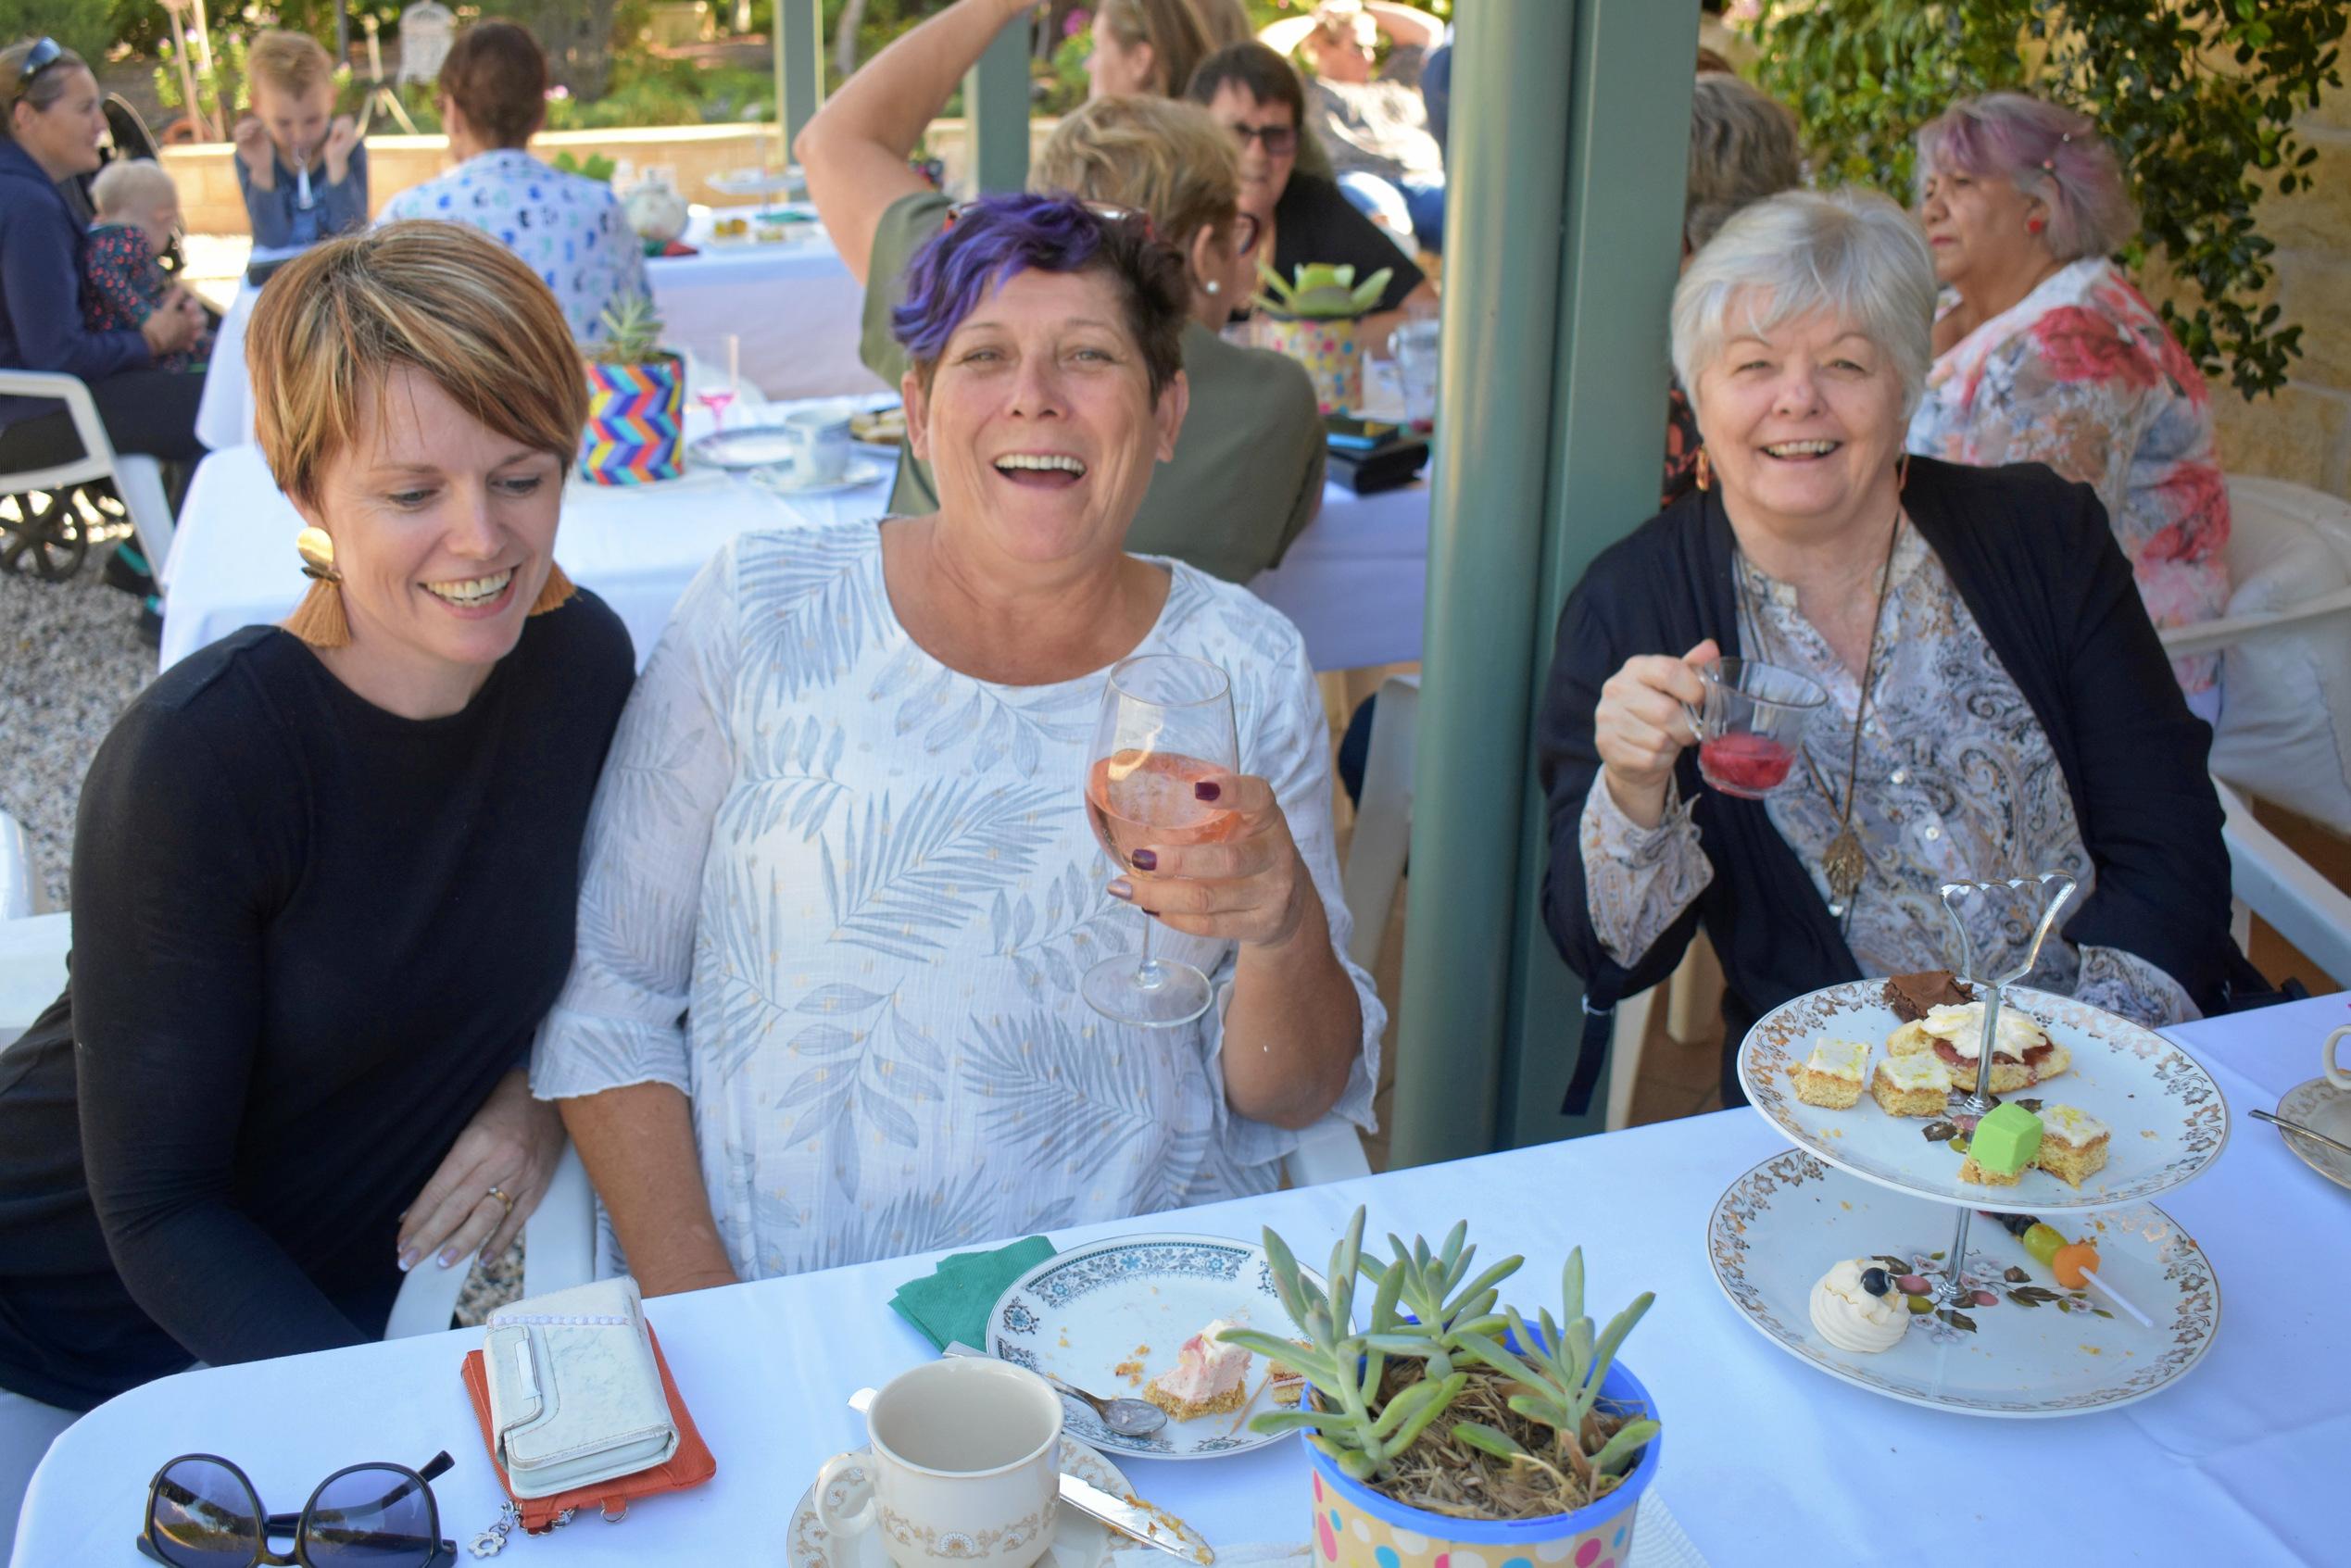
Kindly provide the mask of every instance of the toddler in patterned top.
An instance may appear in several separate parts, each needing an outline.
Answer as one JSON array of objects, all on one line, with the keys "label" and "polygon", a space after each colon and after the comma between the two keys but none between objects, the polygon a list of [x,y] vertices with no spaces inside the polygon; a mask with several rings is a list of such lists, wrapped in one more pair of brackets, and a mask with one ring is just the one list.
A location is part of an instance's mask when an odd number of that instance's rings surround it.
[{"label": "toddler in patterned top", "polygon": [[[171,300],[172,288],[158,260],[179,222],[179,198],[172,180],[153,160],[117,159],[100,171],[91,190],[96,214],[83,251],[82,303],[85,327],[94,332],[137,329],[157,307],[195,308],[193,304]],[[158,357],[155,367],[174,371],[200,368],[209,355],[208,331],[191,348]]]}]

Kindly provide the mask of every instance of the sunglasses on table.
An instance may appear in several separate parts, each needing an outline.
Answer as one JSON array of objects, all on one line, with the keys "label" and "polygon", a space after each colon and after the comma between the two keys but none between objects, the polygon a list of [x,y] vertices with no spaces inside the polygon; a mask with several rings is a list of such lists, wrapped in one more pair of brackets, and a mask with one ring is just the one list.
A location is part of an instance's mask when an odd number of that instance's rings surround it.
[{"label": "sunglasses on table", "polygon": [[[453,1467],[452,1457],[444,1450],[420,1470],[386,1463],[354,1464],[325,1478],[298,1514],[265,1514],[251,1482],[240,1468],[220,1456],[192,1453],[169,1461],[150,1482],[145,1523],[136,1545],[144,1556],[174,1568],[450,1568],[458,1562],[455,1542],[440,1538],[437,1508],[429,1482]],[[271,1550],[270,1539],[291,1536],[295,1543],[291,1555]]]},{"label": "sunglasses on table", "polygon": [[44,36],[34,43],[19,63],[19,75],[11,94],[10,107],[24,98],[40,73],[59,62],[64,53],[61,45],[52,37]]}]

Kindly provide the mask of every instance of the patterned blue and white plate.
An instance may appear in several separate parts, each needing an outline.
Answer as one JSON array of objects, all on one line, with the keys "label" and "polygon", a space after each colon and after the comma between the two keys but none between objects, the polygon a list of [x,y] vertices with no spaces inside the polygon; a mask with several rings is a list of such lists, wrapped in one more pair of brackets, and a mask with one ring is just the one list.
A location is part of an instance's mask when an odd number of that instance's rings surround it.
[{"label": "patterned blue and white plate", "polygon": [[[1051,1374],[1097,1396],[1138,1398],[1147,1380],[1175,1365],[1182,1343],[1218,1317],[1285,1337],[1300,1334],[1280,1303],[1262,1248],[1225,1238],[1169,1234],[1120,1237],[1062,1252],[1037,1265],[1004,1292],[991,1310],[986,1348],[999,1358]],[[1105,1452],[1162,1459],[1198,1459],[1246,1452],[1282,1439],[1251,1431],[1248,1418],[1271,1407],[1263,1358],[1252,1358],[1248,1373],[1249,1402],[1235,1412],[1169,1424],[1147,1438],[1115,1435],[1075,1401],[1064,1400],[1067,1433]]]},{"label": "patterned blue and white plate", "polygon": [[2099,1272],[2155,1320],[2156,1329],[2144,1329],[2091,1290],[2066,1290],[1999,1223],[1979,1216],[1970,1226],[1966,1274],[1990,1304],[1909,1317],[1904,1337],[1883,1353],[1850,1352],[1827,1343],[1811,1321],[1813,1286],[1837,1261],[1868,1256],[1930,1276],[1943,1269],[1957,1217],[1953,1207],[1868,1183],[1795,1149],[1760,1163],[1733,1183],[1716,1206],[1708,1225],[1708,1251],[1717,1283],[1742,1316],[1780,1349],[1846,1383],[1913,1405],[1985,1416],[2056,1417],[2114,1408],[2152,1395],[2186,1374],[2206,1352],[2217,1332],[2221,1298],[2211,1266],[2193,1238],[2162,1210],[2144,1204],[2051,1219],[2068,1236],[2093,1239],[2102,1255]]}]

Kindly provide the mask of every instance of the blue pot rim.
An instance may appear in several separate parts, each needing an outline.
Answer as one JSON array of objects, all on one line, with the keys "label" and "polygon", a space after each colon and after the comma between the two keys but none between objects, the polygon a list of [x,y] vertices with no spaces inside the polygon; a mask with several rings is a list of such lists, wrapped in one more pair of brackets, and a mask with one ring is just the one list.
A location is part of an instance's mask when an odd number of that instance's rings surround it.
[{"label": "blue pot rim", "polygon": [[[1468,1521],[1419,1510],[1388,1497],[1346,1475],[1324,1451],[1302,1433],[1301,1441],[1316,1474],[1349,1502],[1390,1525],[1438,1540],[1466,1545],[1523,1546],[1582,1534],[1633,1508],[1653,1482],[1661,1459],[1663,1432],[1645,1444],[1640,1460],[1619,1486],[1601,1500],[1571,1512],[1515,1521]],[[1603,1397],[1614,1404],[1641,1407],[1653,1416],[1656,1409],[1644,1386],[1622,1362],[1616,1362],[1603,1383]]]}]

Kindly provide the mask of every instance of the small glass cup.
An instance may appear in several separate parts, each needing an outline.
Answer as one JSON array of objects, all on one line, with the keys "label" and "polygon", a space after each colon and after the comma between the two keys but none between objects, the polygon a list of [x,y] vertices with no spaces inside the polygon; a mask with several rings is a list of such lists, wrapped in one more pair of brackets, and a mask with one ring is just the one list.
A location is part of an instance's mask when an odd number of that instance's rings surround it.
[{"label": "small glass cup", "polygon": [[1699,674],[1706,689],[1703,709],[1685,709],[1698,740],[1700,773],[1707,784],[1725,795],[1762,800],[1784,786],[1794,774],[1805,724],[1828,701],[1827,690],[1805,675],[1757,660],[1722,657],[1700,668]]}]

